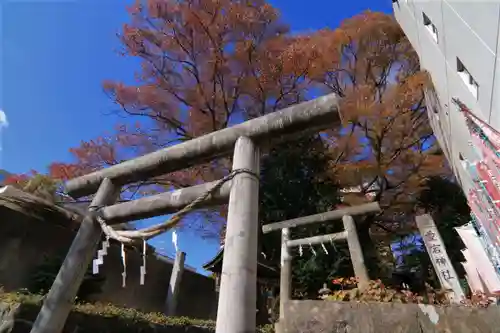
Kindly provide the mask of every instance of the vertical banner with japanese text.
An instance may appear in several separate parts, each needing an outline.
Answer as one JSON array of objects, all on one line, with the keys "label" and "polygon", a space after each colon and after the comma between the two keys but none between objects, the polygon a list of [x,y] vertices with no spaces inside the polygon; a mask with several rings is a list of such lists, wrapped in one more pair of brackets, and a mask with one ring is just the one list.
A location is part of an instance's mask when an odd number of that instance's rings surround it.
[{"label": "vertical banner with japanese text", "polygon": [[429,256],[443,289],[453,291],[453,295],[449,295],[451,302],[458,303],[465,297],[457,275],[453,267],[445,248],[444,244],[436,226],[431,216],[427,214],[416,216],[416,223]]}]

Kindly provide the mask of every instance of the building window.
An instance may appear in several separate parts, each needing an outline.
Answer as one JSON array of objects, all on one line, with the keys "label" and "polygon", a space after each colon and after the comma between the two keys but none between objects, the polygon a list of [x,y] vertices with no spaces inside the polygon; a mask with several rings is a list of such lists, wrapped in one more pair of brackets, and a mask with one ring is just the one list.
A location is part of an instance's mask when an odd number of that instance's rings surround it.
[{"label": "building window", "polygon": [[478,97],[478,90],[479,86],[477,82],[466,68],[462,62],[457,57],[457,71],[462,80],[469,90],[477,100]]},{"label": "building window", "polygon": [[438,43],[438,31],[436,27],[431,21],[428,16],[424,13],[422,13],[423,15],[423,22],[425,27],[429,32],[431,35],[431,36],[436,43]]}]

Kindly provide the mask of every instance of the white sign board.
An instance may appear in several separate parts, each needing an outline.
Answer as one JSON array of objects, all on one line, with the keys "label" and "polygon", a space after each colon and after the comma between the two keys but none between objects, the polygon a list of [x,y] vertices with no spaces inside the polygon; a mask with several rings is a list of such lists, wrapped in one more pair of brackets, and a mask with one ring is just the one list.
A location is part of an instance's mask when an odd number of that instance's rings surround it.
[{"label": "white sign board", "polygon": [[452,265],[441,237],[431,216],[427,214],[416,216],[416,223],[427,251],[440,282],[443,289],[452,291],[454,295],[450,295],[450,302],[459,303],[465,297],[457,275]]}]

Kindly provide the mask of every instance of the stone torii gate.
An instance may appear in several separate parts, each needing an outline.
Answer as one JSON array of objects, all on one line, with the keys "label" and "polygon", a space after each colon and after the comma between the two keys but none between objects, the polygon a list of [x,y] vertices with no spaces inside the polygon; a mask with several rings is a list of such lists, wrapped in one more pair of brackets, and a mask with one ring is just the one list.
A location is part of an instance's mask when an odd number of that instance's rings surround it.
[{"label": "stone torii gate", "polygon": [[[276,326],[276,333],[283,333],[284,317],[286,303],[291,299],[292,293],[291,283],[292,277],[292,257],[290,253],[290,249],[296,246],[321,244],[330,241],[334,242],[341,241],[347,241],[351,260],[355,275],[358,279],[358,287],[361,291],[368,286],[369,278],[366,267],[353,216],[382,212],[378,202],[372,202],[360,205],[342,208],[326,212],[264,225],[262,228],[264,234],[274,231],[281,230],[282,235],[281,241],[280,301],[279,320]],[[318,223],[331,222],[340,219],[343,221],[344,231],[332,234],[320,235],[299,239],[290,240],[290,228]]]},{"label": "stone torii gate", "polygon": [[[216,328],[216,333],[250,333],[256,331],[256,284],[258,221],[258,201],[259,148],[280,141],[289,139],[300,132],[316,132],[336,125],[340,120],[337,96],[333,94],[295,105],[274,113],[136,158],[102,170],[66,182],[66,192],[74,198],[95,194],[87,215],[84,219],[34,324],[31,333],[60,333],[70,312],[77,292],[102,236],[103,225],[97,221],[104,221],[110,225],[177,212],[196,201],[200,207],[220,204],[229,201],[225,247]],[[150,196],[123,203],[116,203],[121,189],[125,185],[159,176],[218,158],[230,155],[233,151],[233,177],[223,184],[214,182]]]}]

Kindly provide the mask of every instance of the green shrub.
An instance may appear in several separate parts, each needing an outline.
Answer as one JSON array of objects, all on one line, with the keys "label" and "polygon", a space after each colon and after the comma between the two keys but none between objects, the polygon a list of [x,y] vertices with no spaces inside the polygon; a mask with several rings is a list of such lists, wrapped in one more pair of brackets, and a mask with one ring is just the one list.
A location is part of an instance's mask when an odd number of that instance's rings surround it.
[{"label": "green shrub", "polygon": [[[91,326],[95,326],[96,323],[91,323],[85,320],[85,315],[97,316],[102,319],[102,324],[107,326],[111,325],[115,330],[118,326],[118,323],[126,323],[127,331],[122,333],[131,332],[159,332],[154,325],[173,327],[188,327],[192,326],[206,328],[210,331],[215,331],[215,321],[211,320],[204,320],[185,317],[168,317],[161,313],[145,313],[134,309],[124,308],[110,304],[81,302],[75,305],[68,321],[80,327],[82,332],[92,331]],[[27,306],[36,307],[36,313],[28,318],[22,319],[34,320],[37,312],[43,301],[43,296],[38,294],[22,293],[4,293],[0,285],[0,303],[19,304]],[[258,328],[257,333],[274,333],[274,325],[270,324]],[[106,329],[106,327],[101,328]]]}]

